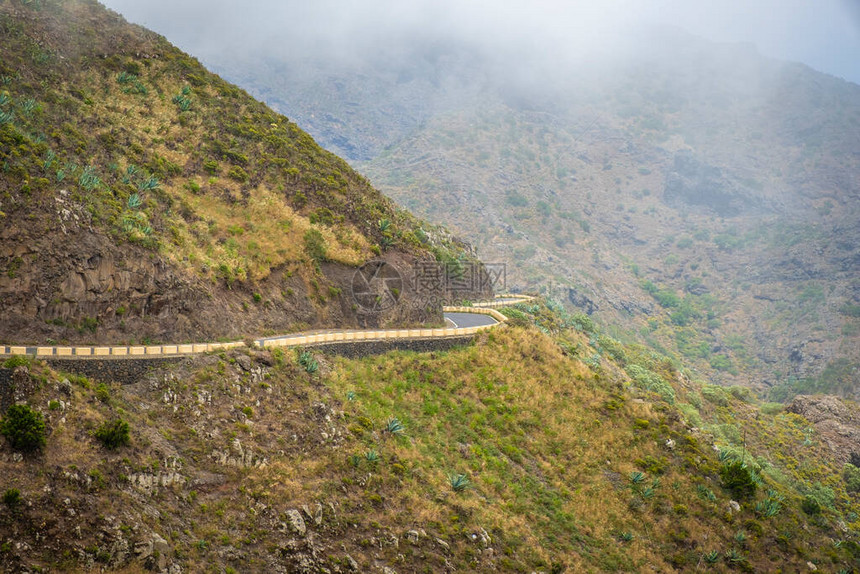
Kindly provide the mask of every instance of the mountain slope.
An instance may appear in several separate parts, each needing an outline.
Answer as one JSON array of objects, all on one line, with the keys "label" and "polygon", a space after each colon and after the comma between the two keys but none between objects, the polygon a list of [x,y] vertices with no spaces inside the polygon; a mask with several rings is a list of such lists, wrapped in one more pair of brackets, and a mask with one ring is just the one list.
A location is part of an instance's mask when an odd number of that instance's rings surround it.
[{"label": "mountain slope", "polygon": [[[397,208],[339,158],[321,148],[297,126],[208,71],[158,35],[129,24],[94,1],[24,2],[5,0],[0,4],[2,59],[0,66],[0,281],[0,338],[10,342],[146,340],[181,340],[243,336],[307,326],[407,323],[442,319],[436,306],[429,317],[407,284],[403,294],[405,304],[383,313],[367,313],[356,306],[349,291],[356,268],[379,255],[405,271],[417,259],[467,257],[467,249],[440,229],[423,224]],[[430,293],[438,301],[445,293]]]},{"label": "mountain slope", "polygon": [[[314,354],[318,370],[306,368],[298,353],[236,352],[187,359],[122,387],[54,371],[38,363],[10,362],[16,391],[0,394],[0,408],[17,401],[41,412],[47,426],[44,449],[21,456],[0,438],[0,569],[11,572],[42,570],[289,572],[527,572],[737,572],[808,572],[848,572],[860,566],[860,471],[844,437],[860,434],[857,404],[811,398],[790,409],[760,403],[748,389],[701,386],[672,361],[639,347],[628,347],[597,331],[586,315],[573,316],[532,303],[505,310],[512,323],[481,336],[473,345],[442,353],[396,353],[356,360]],[[129,424],[128,444],[99,439],[99,430],[119,419]]]},{"label": "mountain slope", "polygon": [[[775,397],[792,393],[787,388],[836,388],[821,377],[838,367],[851,381],[836,386],[851,396],[860,388],[860,324],[857,320],[860,193],[856,174],[860,168],[860,87],[797,65],[766,60],[746,46],[718,45],[666,30],[632,39],[629,51],[597,56],[574,65],[548,55],[503,62],[461,43],[399,43],[366,55],[357,68],[340,67],[337,59],[318,54],[315,66],[293,67],[290,54],[255,64],[236,54],[210,54],[220,69],[308,125],[327,147],[341,152],[396,201],[431,220],[444,221],[476,245],[485,261],[507,262],[509,282],[518,289],[541,289],[614,325],[629,339],[643,340],[684,357],[716,381],[776,388]],[[338,98],[315,99],[309,87],[337,88]],[[381,129],[374,118],[388,110]]]}]

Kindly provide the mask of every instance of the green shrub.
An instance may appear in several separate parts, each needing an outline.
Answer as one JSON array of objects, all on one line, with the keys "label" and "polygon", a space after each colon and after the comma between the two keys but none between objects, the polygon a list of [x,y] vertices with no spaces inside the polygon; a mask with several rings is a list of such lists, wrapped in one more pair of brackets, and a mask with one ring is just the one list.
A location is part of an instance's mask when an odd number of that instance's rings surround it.
[{"label": "green shrub", "polygon": [[745,464],[740,461],[734,460],[723,465],[720,470],[720,474],[724,488],[732,493],[736,498],[750,498],[756,493],[757,485],[750,470]]},{"label": "green shrub", "polygon": [[201,190],[201,187],[196,181],[190,180],[184,184],[184,188],[194,194],[199,194]]},{"label": "green shrub", "polygon": [[775,415],[780,413],[784,410],[784,406],[782,403],[774,402],[769,402],[761,405],[760,409],[763,414],[771,415]]},{"label": "green shrub", "polygon": [[307,230],[303,237],[305,246],[305,250],[310,259],[316,262],[323,262],[327,260],[327,253],[325,240],[319,230],[318,230],[312,228]]},{"label": "green shrub", "polygon": [[728,388],[728,392],[734,397],[744,402],[754,402],[755,396],[750,388],[737,385],[735,385]]},{"label": "green shrub", "polygon": [[847,316],[855,318],[860,318],[860,305],[846,303],[839,308],[839,312]]},{"label": "green shrub", "polygon": [[0,431],[9,441],[13,449],[25,452],[40,450],[45,444],[45,425],[43,415],[26,405],[11,405],[8,409],[5,416],[0,423]]},{"label": "green shrub", "polygon": [[249,178],[248,174],[242,167],[238,166],[233,166],[228,172],[227,176],[238,182],[243,183],[247,182]]},{"label": "green shrub", "polygon": [[639,468],[648,473],[652,474],[661,475],[666,471],[668,464],[667,458],[663,457],[657,458],[651,455],[646,455],[643,459],[636,459],[635,463]]},{"label": "green shrub", "polygon": [[11,488],[6,490],[3,496],[3,501],[9,508],[14,508],[20,504],[21,500],[21,495],[19,490],[15,488]]},{"label": "green shrub", "polygon": [[96,386],[95,393],[98,400],[104,403],[108,403],[110,400],[110,390],[108,386],[104,383],[100,383]]},{"label": "green shrub", "polygon": [[23,355],[16,355],[6,359],[3,363],[3,367],[7,369],[13,369],[19,366],[29,366],[30,362],[30,357]]},{"label": "green shrub", "polygon": [[809,498],[813,498],[819,505],[821,507],[833,508],[835,503],[836,497],[835,493],[832,488],[824,485],[819,482],[815,482],[808,490],[806,494]]},{"label": "green shrub", "polygon": [[704,399],[719,406],[728,406],[729,400],[724,390],[720,387],[712,385],[703,385],[701,392]]},{"label": "green shrub", "polygon": [[675,397],[675,392],[671,385],[658,375],[646,368],[635,364],[627,365],[627,371],[636,386],[655,393],[669,403],[674,405]]},{"label": "green shrub", "polygon": [[843,478],[846,484],[846,490],[850,492],[860,492],[860,468],[850,463],[846,463],[843,470]]},{"label": "green shrub", "polygon": [[801,508],[806,514],[811,516],[813,515],[820,514],[822,510],[821,504],[819,502],[815,497],[808,495],[804,497],[801,503]]},{"label": "green shrub", "polygon": [[596,329],[596,326],[593,321],[588,315],[581,313],[575,313],[572,317],[572,321],[574,325],[578,330],[583,331],[587,333],[594,333]]},{"label": "green shrub", "polygon": [[677,405],[679,409],[684,416],[688,424],[694,427],[699,427],[703,426],[703,421],[698,410],[694,405],[687,403],[681,403]]},{"label": "green shrub", "polygon": [[125,446],[130,443],[129,424],[120,418],[112,421],[106,421],[95,431],[94,435],[103,445],[106,449],[113,450],[121,446]]}]

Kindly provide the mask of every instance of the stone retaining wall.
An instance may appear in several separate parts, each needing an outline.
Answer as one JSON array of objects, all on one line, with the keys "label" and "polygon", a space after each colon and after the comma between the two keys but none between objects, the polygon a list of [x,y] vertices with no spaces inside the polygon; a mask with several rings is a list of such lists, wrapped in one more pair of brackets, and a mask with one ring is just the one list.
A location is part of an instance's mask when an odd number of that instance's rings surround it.
[{"label": "stone retaining wall", "polygon": [[[129,384],[137,382],[150,371],[194,357],[134,358],[99,357],[94,356],[90,358],[51,358],[39,357],[53,369],[69,373],[81,374],[99,382]],[[441,338],[373,340],[313,343],[305,346],[325,353],[352,358],[358,358],[385,353],[394,350],[405,350],[419,352],[444,351],[469,344],[475,335],[466,335]],[[12,369],[0,368],[0,389],[11,384]]]},{"label": "stone retaining wall", "polygon": [[382,354],[394,350],[405,350],[419,352],[444,351],[469,344],[475,336],[461,336],[455,337],[429,339],[377,340],[317,344],[310,346],[321,352],[351,358],[358,358],[371,355]]},{"label": "stone retaining wall", "polygon": [[138,381],[148,372],[181,361],[182,357],[147,359],[115,359],[105,360],[97,358],[87,359],[44,359],[47,364],[55,370],[84,375],[99,382],[118,382],[124,384],[130,384]]}]

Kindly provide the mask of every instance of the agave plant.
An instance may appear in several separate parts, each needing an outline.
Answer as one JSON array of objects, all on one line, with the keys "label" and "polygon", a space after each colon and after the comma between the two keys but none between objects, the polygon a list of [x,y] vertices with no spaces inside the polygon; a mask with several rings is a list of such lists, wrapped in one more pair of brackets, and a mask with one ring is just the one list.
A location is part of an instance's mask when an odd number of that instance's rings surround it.
[{"label": "agave plant", "polygon": [[312,354],[308,351],[303,351],[299,357],[299,364],[305,369],[307,373],[312,374],[318,371],[319,367],[318,362],[314,359]]},{"label": "agave plant", "polygon": [[370,465],[374,465],[379,462],[380,458],[378,454],[375,450],[371,449],[365,452],[365,458]]},{"label": "agave plant", "polygon": [[630,480],[632,484],[636,485],[640,484],[644,481],[645,477],[644,473],[637,471],[635,471],[630,474]]},{"label": "agave plant", "polygon": [[768,499],[770,499],[780,503],[784,501],[785,497],[781,494],[776,491],[769,489],[766,494]]},{"label": "agave plant", "polygon": [[355,391],[348,391],[346,395],[347,400],[351,402],[356,400],[357,395],[356,395]]},{"label": "agave plant", "polygon": [[101,184],[101,181],[97,175],[93,166],[86,166],[79,177],[79,183],[86,191],[91,191]]},{"label": "agave plant", "polygon": [[750,467],[749,473],[750,479],[758,486],[763,486],[764,482],[760,474],[754,469]]},{"label": "agave plant", "polygon": [[782,508],[779,500],[768,498],[755,504],[754,512],[760,516],[767,517],[772,517],[778,515]]},{"label": "agave plant", "polygon": [[648,487],[643,490],[642,489],[641,495],[643,499],[649,499],[653,497],[655,493],[655,489],[651,487]]},{"label": "agave plant", "polygon": [[0,106],[4,106],[8,104],[11,100],[11,98],[8,94],[4,92],[5,93],[0,93]]},{"label": "agave plant", "polygon": [[697,493],[700,497],[704,499],[712,502],[716,500],[716,497],[713,491],[702,485],[697,485]]},{"label": "agave plant", "polygon": [[119,73],[116,77],[116,81],[120,84],[127,84],[137,80],[137,75],[133,74],[124,71]]},{"label": "agave plant", "polygon": [[634,539],[634,535],[632,532],[626,531],[627,532],[623,532],[619,535],[619,539],[623,542],[630,542]]},{"label": "agave plant", "polygon": [[27,117],[31,115],[38,105],[35,99],[31,98],[27,98],[19,103],[19,107],[23,115]]},{"label": "agave plant", "polygon": [[14,111],[0,111],[0,125],[4,125],[4,124],[13,122],[15,117]]},{"label": "agave plant", "polygon": [[132,193],[129,197],[127,201],[128,208],[134,210],[138,209],[142,206],[142,201],[141,197],[139,193]]},{"label": "agave plant", "polygon": [[185,95],[185,91],[181,94],[179,94],[173,97],[172,101],[179,107],[180,111],[186,111],[190,110],[192,103],[190,99]]},{"label": "agave plant", "polygon": [[141,181],[138,185],[138,191],[144,191],[157,189],[160,185],[159,180],[155,177],[150,177]]},{"label": "agave plant", "polygon": [[702,557],[706,564],[714,564],[718,562],[720,556],[718,551],[714,550],[709,552],[702,555]]},{"label": "agave plant", "polygon": [[393,434],[399,434],[405,432],[405,427],[399,419],[392,417],[386,424],[385,430]]},{"label": "agave plant", "polygon": [[45,154],[43,166],[45,170],[51,169],[50,168],[56,159],[56,154],[50,149],[48,149]]},{"label": "agave plant", "polygon": [[740,530],[734,535],[734,540],[740,544],[742,544],[746,542],[747,538],[747,536],[744,530]]},{"label": "agave plant", "polygon": [[471,483],[465,474],[453,473],[449,475],[449,483],[452,489],[456,492],[461,492],[465,490],[470,487]]},{"label": "agave plant", "polygon": [[739,563],[744,561],[744,557],[737,550],[733,549],[729,549],[724,553],[726,560],[731,563]]},{"label": "agave plant", "polygon": [[385,232],[390,228],[391,224],[390,220],[386,218],[378,220],[378,227],[380,231],[384,233]]}]

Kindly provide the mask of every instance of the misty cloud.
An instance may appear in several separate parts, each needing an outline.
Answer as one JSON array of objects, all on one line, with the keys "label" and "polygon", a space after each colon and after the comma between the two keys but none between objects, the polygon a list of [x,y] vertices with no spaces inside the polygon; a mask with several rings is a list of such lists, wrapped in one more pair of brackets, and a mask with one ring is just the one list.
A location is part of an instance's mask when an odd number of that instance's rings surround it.
[{"label": "misty cloud", "polygon": [[781,59],[801,61],[823,71],[860,82],[860,8],[851,0],[758,0],[754,2],[739,0],[716,3],[663,0],[644,2],[629,0],[606,0],[599,2],[504,0],[378,0],[358,2],[339,0],[298,1],[260,0],[241,2],[234,0],[108,0],[104,2],[131,20],[160,32],[182,48],[206,61],[208,56],[229,51],[248,54],[263,54],[287,60],[339,57],[345,65],[402,48],[406,42],[467,43],[483,54],[491,54],[500,59],[553,56],[560,62],[586,60],[594,55],[627,50],[628,40],[636,31],[654,26],[675,26],[714,41],[754,43],[762,54]]}]

